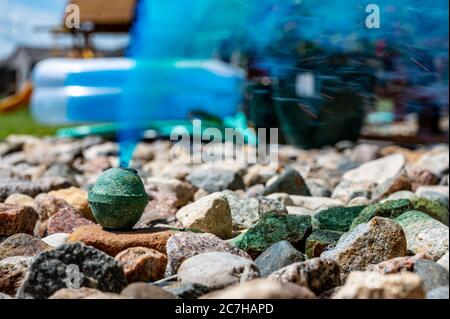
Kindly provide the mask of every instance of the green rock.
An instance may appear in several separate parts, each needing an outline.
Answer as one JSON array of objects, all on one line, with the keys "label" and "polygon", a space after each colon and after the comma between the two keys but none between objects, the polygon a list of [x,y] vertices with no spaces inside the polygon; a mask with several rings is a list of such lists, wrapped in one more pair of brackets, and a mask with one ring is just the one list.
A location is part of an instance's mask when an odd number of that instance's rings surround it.
[{"label": "green rock", "polygon": [[138,221],[142,215],[149,200],[142,181],[135,171],[131,169],[113,168],[104,172],[98,179],[96,183],[89,193],[88,198],[94,217],[101,226],[107,229],[118,230],[122,230],[131,229]]},{"label": "green rock", "polygon": [[412,200],[412,204],[414,209],[425,213],[437,220],[448,226],[449,224],[449,210],[439,202],[435,201],[425,198],[420,197]]},{"label": "green rock", "polygon": [[326,250],[330,246],[335,246],[343,234],[342,232],[339,232],[327,230],[314,230],[312,234],[307,238],[306,243],[306,255],[310,258],[320,257],[321,253]]},{"label": "green rock", "polygon": [[413,205],[409,199],[401,199],[395,200],[387,201],[383,203],[377,203],[367,206],[353,222],[351,225],[350,230],[361,224],[369,222],[373,218],[377,216],[381,217],[394,219],[399,216],[405,212],[413,209]]},{"label": "green rock", "polygon": [[246,233],[235,242],[236,246],[247,252],[254,259],[273,244],[285,240],[289,241],[294,247],[304,252],[304,241],[310,233],[312,229],[311,220],[311,216],[291,215],[281,215],[274,213],[270,213],[263,216],[254,227],[250,228]]},{"label": "green rock", "polygon": [[315,229],[329,230],[341,232],[345,232],[349,230],[352,223],[360,214],[366,206],[356,206],[352,207],[336,207],[321,211],[313,216],[313,225]]}]

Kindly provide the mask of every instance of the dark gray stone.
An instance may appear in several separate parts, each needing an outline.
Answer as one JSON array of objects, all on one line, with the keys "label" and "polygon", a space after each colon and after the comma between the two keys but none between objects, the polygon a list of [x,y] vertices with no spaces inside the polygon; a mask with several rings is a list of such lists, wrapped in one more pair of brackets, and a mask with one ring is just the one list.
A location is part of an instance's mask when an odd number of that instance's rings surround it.
[{"label": "dark gray stone", "polygon": [[199,188],[203,189],[209,193],[219,192],[225,190],[234,190],[245,189],[245,187],[242,176],[232,171],[220,169],[208,169],[200,168],[195,170],[190,174],[186,178],[191,184]]},{"label": "dark gray stone", "polygon": [[186,283],[188,284],[181,283],[177,283],[170,286],[164,287],[164,289],[182,299],[196,299],[210,292],[211,290],[207,287],[203,285],[195,283]]},{"label": "dark gray stone", "polygon": [[304,255],[293,247],[288,241],[281,241],[276,243],[271,246],[260,255],[254,262],[259,268],[261,277],[266,277],[278,270],[293,263],[305,261],[306,259]]},{"label": "dark gray stone", "polygon": [[[19,299],[45,299],[49,297],[59,289],[68,288],[68,281],[81,287],[95,288],[101,291],[106,292],[120,293],[127,284],[123,270],[115,259],[92,247],[79,243],[74,244],[63,245],[54,250],[42,253],[36,257],[31,264],[26,276],[16,296]],[[69,265],[73,265],[79,268],[79,281],[70,281],[70,273],[66,273],[67,269]]]},{"label": "dark gray stone", "polygon": [[273,193],[285,193],[291,195],[312,196],[309,189],[299,172],[292,168],[287,168],[279,177],[264,189],[263,195],[269,195]]}]

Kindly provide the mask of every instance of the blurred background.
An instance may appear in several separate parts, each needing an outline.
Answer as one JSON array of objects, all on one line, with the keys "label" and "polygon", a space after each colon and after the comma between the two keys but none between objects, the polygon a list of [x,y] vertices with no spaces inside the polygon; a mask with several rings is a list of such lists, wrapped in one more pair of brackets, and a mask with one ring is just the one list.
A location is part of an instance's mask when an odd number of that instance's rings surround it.
[{"label": "blurred background", "polygon": [[[365,11],[366,1],[297,1],[249,1],[251,8],[246,5],[237,6],[230,0],[231,10],[220,16],[213,10],[209,21],[201,28],[202,32],[219,23],[230,33],[214,41],[213,58],[243,69],[246,73],[246,83],[242,103],[238,106],[245,116],[249,127],[279,127],[280,141],[306,148],[314,148],[334,144],[341,140],[376,140],[408,145],[448,142],[448,1],[379,0],[381,29],[368,29],[364,23],[369,13]],[[50,58],[91,59],[131,56],[141,58],[147,54],[142,43],[155,29],[168,27],[158,22],[168,12],[174,12],[175,21],[190,20],[197,11],[187,11],[175,0],[172,7],[156,8],[154,18],[144,18],[149,1],[129,0],[0,0],[0,140],[11,134],[28,134],[39,135],[56,134],[69,124],[47,125],[38,122],[31,114],[30,105],[34,87],[32,79],[33,70],[38,63]],[[70,29],[65,26],[67,15],[65,9],[68,4],[79,5],[81,28]],[[194,40],[200,29],[193,29],[192,34],[179,34],[179,42]],[[157,45],[162,50],[172,47],[162,42]],[[142,26],[144,19],[157,22]],[[247,18],[241,21],[236,18],[240,13]]]}]

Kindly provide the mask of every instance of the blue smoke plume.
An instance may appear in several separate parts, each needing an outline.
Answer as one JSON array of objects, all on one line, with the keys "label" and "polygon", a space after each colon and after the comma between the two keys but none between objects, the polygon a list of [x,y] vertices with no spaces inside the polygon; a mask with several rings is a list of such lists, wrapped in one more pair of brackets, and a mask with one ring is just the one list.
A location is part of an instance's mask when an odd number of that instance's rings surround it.
[{"label": "blue smoke plume", "polygon": [[[431,73],[432,69],[425,57],[444,57],[448,62],[448,0],[225,0],[140,0],[137,7],[135,23],[133,27],[129,55],[142,64],[147,60],[170,59],[200,59],[220,56],[225,52],[237,51],[251,53],[257,63],[272,75],[282,77],[285,69],[298,67],[298,57],[295,53],[300,42],[308,42],[326,52],[347,53],[364,53],[376,51],[376,43],[383,43],[393,49],[407,61],[407,67],[411,74],[418,72]],[[135,144],[141,138],[142,130],[136,127],[150,108],[165,108],[157,103],[162,89],[161,81],[165,81],[164,72],[161,68],[159,75],[136,71],[127,79],[122,108],[123,129],[120,135],[122,165],[128,165]],[[373,3],[380,8],[380,29],[370,29],[365,26],[367,16],[366,7]],[[144,100],[139,97],[142,91],[150,92],[151,97]],[[176,91],[182,88],[174,86],[172,90]]]}]

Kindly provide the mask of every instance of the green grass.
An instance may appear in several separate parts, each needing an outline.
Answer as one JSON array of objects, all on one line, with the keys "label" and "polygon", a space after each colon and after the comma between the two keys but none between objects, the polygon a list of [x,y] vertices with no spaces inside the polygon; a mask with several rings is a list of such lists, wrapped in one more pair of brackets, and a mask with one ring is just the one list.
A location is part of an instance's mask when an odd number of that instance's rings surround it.
[{"label": "green grass", "polygon": [[34,120],[30,112],[28,107],[23,107],[16,111],[7,113],[0,113],[0,140],[4,139],[8,136],[12,134],[23,134],[39,136],[54,135],[56,131],[59,127],[52,127],[41,125]]}]

